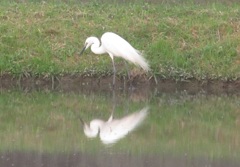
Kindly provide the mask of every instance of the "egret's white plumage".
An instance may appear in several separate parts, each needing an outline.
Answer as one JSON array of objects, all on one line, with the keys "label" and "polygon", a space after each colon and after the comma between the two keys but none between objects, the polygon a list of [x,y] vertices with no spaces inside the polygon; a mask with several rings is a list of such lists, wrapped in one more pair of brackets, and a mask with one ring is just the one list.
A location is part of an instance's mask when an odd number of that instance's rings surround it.
[{"label": "egret's white plumage", "polygon": [[85,123],[84,124],[84,132],[87,137],[91,138],[95,137],[99,134],[101,141],[105,144],[109,144],[117,142],[120,139],[124,137],[138,126],[139,126],[142,121],[146,118],[148,111],[148,107],[146,107],[139,111],[128,115],[120,119],[113,119],[113,118],[112,114],[106,123],[105,121],[99,119],[95,119],[91,121],[89,125]]},{"label": "egret's white plumage", "polygon": [[108,53],[112,60],[114,73],[114,76],[116,71],[114,63],[114,57],[121,57],[126,60],[133,63],[138,66],[139,66],[146,71],[146,72],[150,70],[148,62],[146,61],[141,52],[137,50],[123,38],[116,34],[111,32],[107,32],[102,35],[101,40],[101,44],[98,38],[94,37],[88,37],[86,40],[85,45],[83,49],[80,54],[82,54],[84,50],[85,50],[91,46],[91,51],[96,54],[101,54]]}]

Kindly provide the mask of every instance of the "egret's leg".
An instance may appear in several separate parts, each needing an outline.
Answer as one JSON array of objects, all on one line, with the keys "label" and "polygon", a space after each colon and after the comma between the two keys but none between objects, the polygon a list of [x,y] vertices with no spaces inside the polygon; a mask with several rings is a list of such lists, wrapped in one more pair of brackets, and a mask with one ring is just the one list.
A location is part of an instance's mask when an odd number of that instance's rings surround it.
[{"label": "egret's leg", "polygon": [[129,82],[130,80],[130,88],[131,90],[133,86],[132,85],[132,81],[131,81],[129,69],[128,64],[125,60],[124,63],[125,61],[125,66],[127,70],[128,80]]},{"label": "egret's leg", "polygon": [[130,82],[130,77],[129,68],[127,63],[124,59],[125,66],[127,71],[128,79]]},{"label": "egret's leg", "polygon": [[112,111],[109,119],[108,122],[112,121],[112,119],[113,119],[116,106],[116,100],[115,93],[115,89],[113,89],[112,92]]},{"label": "egret's leg", "polygon": [[113,70],[114,75],[113,76],[113,88],[115,86],[115,82],[116,74],[116,70],[115,66],[114,59],[115,58],[111,57],[112,58]]}]

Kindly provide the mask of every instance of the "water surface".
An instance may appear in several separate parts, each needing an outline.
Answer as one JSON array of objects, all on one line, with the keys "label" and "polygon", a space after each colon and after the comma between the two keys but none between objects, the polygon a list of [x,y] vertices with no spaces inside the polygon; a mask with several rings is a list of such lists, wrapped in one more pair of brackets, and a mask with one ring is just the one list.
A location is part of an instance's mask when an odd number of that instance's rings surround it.
[{"label": "water surface", "polygon": [[[0,96],[0,166],[58,166],[62,167],[77,166],[181,166],[240,166],[240,134],[239,130],[240,122],[240,98],[239,94],[230,93],[214,93],[203,90],[193,92],[183,89],[178,89],[174,91],[164,91],[157,89],[137,89],[127,90],[119,89],[116,91],[88,91],[84,90],[74,91],[66,91],[45,89],[37,90],[18,89],[2,90]],[[123,129],[132,126],[132,128],[118,139],[111,142],[104,142],[99,134],[89,137],[84,132],[84,124],[89,125],[90,121],[98,119],[104,122],[106,132],[115,134]],[[114,130],[112,124],[109,129],[109,123],[114,122],[118,124],[125,119],[125,123]],[[145,108],[147,113],[137,117]],[[126,118],[131,120],[126,123]]]}]

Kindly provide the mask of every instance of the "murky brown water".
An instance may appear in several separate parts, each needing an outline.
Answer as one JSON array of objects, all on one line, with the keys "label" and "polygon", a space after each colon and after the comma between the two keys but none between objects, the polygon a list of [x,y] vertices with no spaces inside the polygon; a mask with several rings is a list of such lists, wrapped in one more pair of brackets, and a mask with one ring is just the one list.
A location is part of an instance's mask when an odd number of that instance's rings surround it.
[{"label": "murky brown water", "polygon": [[[57,78],[13,78],[11,79],[2,77],[0,81],[0,87],[3,94],[0,100],[4,100],[5,95],[7,94],[7,101],[11,101],[16,102],[10,110],[9,114],[0,111],[0,120],[7,117],[11,123],[6,123],[1,127],[3,131],[1,135],[7,135],[11,137],[12,130],[20,138],[15,138],[12,143],[22,140],[18,147],[11,147],[11,142],[4,141],[9,145],[0,152],[0,167],[9,167],[13,166],[24,167],[77,167],[84,166],[95,167],[93,166],[104,167],[112,166],[119,167],[123,166],[140,167],[150,166],[177,167],[236,167],[240,166],[240,160],[237,160],[239,147],[239,136],[236,129],[239,124],[239,119],[231,118],[236,116],[239,111],[236,106],[240,94],[240,81],[231,82],[215,81],[201,81],[191,80],[180,82],[169,80],[159,80],[157,85],[152,77],[149,81],[135,78],[131,90],[128,82],[123,79],[118,79],[117,86],[115,91],[117,99],[122,102],[124,98],[129,104],[134,103],[139,105],[139,111],[141,105],[148,104],[151,108],[150,120],[155,121],[153,125],[148,121],[140,131],[137,131],[140,139],[135,132],[128,136],[130,140],[128,141],[121,140],[123,147],[125,142],[133,146],[136,138],[144,143],[148,142],[148,134],[152,134],[153,148],[158,146],[156,153],[150,152],[141,152],[142,144],[138,150],[138,143],[134,147],[135,153],[126,150],[117,145],[114,151],[110,149],[103,147],[98,138],[92,141],[87,142],[81,126],[77,126],[77,133],[74,129],[73,122],[67,123],[69,117],[74,118],[69,111],[84,110],[89,108],[80,108],[84,105],[99,105],[100,111],[95,107],[91,107],[95,110],[89,114],[89,118],[85,115],[86,122],[98,118],[107,120],[109,113],[105,116],[101,108],[101,104],[95,104],[98,100],[105,96],[111,96],[113,92],[111,86],[112,77],[97,79],[72,76],[66,76]],[[29,111],[22,113],[15,106],[26,102],[22,98],[21,93],[17,94],[20,100],[14,101],[15,95],[10,96],[12,90],[17,90],[21,92],[29,94],[34,90],[39,90],[39,92],[48,92],[42,99],[35,94],[31,96],[35,98],[36,105],[50,105],[47,108],[52,115],[48,117],[48,111],[43,115],[40,121],[45,123],[45,127],[49,127],[53,124],[56,128],[45,132],[44,128],[42,129],[39,122],[32,122],[38,125],[39,133],[49,137],[47,141],[40,137],[38,142],[35,143],[39,149],[32,151],[27,151],[28,140],[25,135],[32,137],[31,144],[35,142],[36,132],[31,130],[27,131],[16,132],[18,128],[18,124],[13,123],[14,118],[11,114],[18,112],[20,117],[16,118],[20,124],[28,119],[21,115],[28,113],[35,117],[40,116],[34,112]],[[54,152],[41,151],[42,143],[54,142],[54,148],[63,148],[57,145],[57,139],[65,142],[71,149],[66,152],[62,150]],[[204,155],[207,151],[201,150],[199,157],[197,152],[201,144],[205,144],[204,141],[194,142],[194,135],[207,141],[214,146],[208,150],[213,151],[214,158],[211,158],[211,153]],[[228,100],[228,97],[234,94],[233,103],[221,106],[230,110],[226,113],[224,109],[218,108],[223,111],[216,112],[211,106],[222,104],[221,98]],[[89,148],[80,146],[83,141],[93,146],[93,151],[80,151]],[[117,114],[119,119],[130,115],[137,111],[133,110],[119,115]],[[158,127],[165,134],[159,136],[162,138],[153,139],[158,131]],[[204,108],[205,103],[212,100],[214,104],[208,103],[206,109],[211,109],[211,111],[205,113]],[[168,123],[174,119],[181,124],[176,124],[172,123],[172,128]],[[86,100],[78,106],[82,95],[83,93]],[[37,109],[30,99],[30,110]],[[222,145],[227,146],[220,149],[221,153],[217,154],[218,146]],[[228,134],[223,132],[229,125],[231,131]],[[67,132],[69,136],[63,140],[59,139]],[[170,152],[161,151],[161,148],[169,148]],[[67,105],[65,96],[73,104]],[[82,148],[83,149],[72,149],[71,145]],[[72,139],[76,133],[82,134],[76,138]],[[173,94],[177,92],[187,92],[179,95]],[[193,103],[188,99],[197,99],[201,97]],[[46,122],[45,118],[56,122],[55,124],[50,121]],[[4,126],[9,127],[10,131],[4,130]],[[67,111],[61,111],[61,107],[65,107]],[[208,132],[206,133],[201,129],[205,127]],[[107,99],[111,102],[103,102],[111,104],[112,98]],[[127,101],[125,95],[121,96],[127,91]],[[166,147],[160,146],[163,141]],[[225,154],[224,148],[228,148],[226,155]],[[195,97],[200,92],[205,92],[202,97],[201,93]],[[181,130],[185,134],[179,135]],[[51,92],[55,93],[52,99]],[[22,149],[21,142],[25,143]],[[194,127],[198,128],[195,133]],[[184,102],[186,97],[188,102]],[[197,109],[202,106],[202,110]],[[173,109],[168,112],[168,108]],[[219,116],[219,120],[214,118]],[[70,129],[65,129],[66,125]],[[57,98],[59,101],[53,101]],[[91,103],[88,104],[88,98]],[[23,106],[22,109],[28,109]],[[212,120],[216,122],[211,124]],[[187,154],[192,151],[193,154]],[[146,136],[141,133],[145,132]],[[101,94],[100,98],[97,94]],[[194,105],[198,105],[195,109]],[[157,119],[163,121],[161,123]],[[201,133],[199,137],[197,133]],[[208,136],[200,136],[204,134]],[[71,143],[76,140],[77,142]]]}]

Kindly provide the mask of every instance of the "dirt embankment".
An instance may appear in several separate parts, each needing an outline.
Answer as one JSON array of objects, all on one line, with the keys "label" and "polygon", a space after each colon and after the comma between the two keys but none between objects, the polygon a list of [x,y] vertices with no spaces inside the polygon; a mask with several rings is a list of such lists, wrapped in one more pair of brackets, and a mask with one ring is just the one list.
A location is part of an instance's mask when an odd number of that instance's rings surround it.
[{"label": "dirt embankment", "polygon": [[[0,88],[3,90],[19,89],[24,90],[41,90],[70,92],[74,92],[83,91],[87,92],[112,91],[112,76],[104,77],[86,77],[78,75],[69,75],[50,77],[14,77],[10,75],[2,75],[0,78]],[[229,93],[240,94],[240,79],[235,81],[209,80],[199,80],[193,79],[181,81],[171,80],[173,79],[152,78],[148,78],[144,76],[138,77],[133,78],[131,82],[124,78],[117,78],[115,90],[122,91],[132,89],[142,91],[151,91],[156,90],[160,92],[168,93],[172,93],[178,91],[186,91],[189,93],[195,93],[200,91],[204,91],[215,94],[222,93]]]}]

